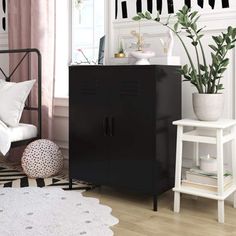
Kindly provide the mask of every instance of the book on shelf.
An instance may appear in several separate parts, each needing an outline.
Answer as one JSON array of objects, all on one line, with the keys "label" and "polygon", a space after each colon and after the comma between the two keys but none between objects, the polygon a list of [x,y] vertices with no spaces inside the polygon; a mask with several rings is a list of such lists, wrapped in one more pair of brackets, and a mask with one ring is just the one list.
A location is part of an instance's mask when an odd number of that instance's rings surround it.
[{"label": "book on shelf", "polygon": [[[212,192],[217,192],[218,190],[218,180],[217,173],[211,173],[203,171],[196,167],[186,171],[186,179],[182,180],[182,186],[199,189],[206,190]],[[224,176],[224,190],[227,190],[232,184],[232,175],[227,171],[225,171]]]},{"label": "book on shelf", "polygon": [[[202,184],[194,182],[193,182],[186,180],[182,180],[182,186],[185,187],[197,189],[201,190],[205,190],[211,192],[217,193],[218,191],[218,187],[214,185]],[[225,191],[232,186],[232,178],[228,183],[224,184],[224,191]]]},{"label": "book on shelf", "polygon": [[[217,186],[217,181],[218,179],[216,174],[213,175],[205,174],[202,172],[201,173],[189,170],[190,171],[186,171],[186,180],[191,182],[195,182],[200,184],[204,184]],[[224,184],[225,184],[229,183],[232,179],[232,178],[231,174],[227,173],[225,173],[224,176]]]},{"label": "book on shelf", "polygon": [[[193,167],[195,168],[191,168],[189,171],[189,172],[201,175],[208,176],[217,176],[217,172],[207,172],[202,170],[198,167]],[[231,173],[229,171],[225,170],[224,173],[225,176],[231,175]]]}]

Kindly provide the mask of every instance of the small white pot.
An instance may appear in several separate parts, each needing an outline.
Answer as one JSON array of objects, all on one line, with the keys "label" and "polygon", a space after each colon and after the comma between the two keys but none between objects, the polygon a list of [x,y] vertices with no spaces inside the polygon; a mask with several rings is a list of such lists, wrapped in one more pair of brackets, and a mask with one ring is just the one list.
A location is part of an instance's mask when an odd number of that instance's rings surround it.
[{"label": "small white pot", "polygon": [[223,94],[204,94],[194,93],[192,98],[193,102],[193,106],[194,112],[198,119],[202,121],[217,121],[220,117],[223,111],[224,105],[224,98]]}]

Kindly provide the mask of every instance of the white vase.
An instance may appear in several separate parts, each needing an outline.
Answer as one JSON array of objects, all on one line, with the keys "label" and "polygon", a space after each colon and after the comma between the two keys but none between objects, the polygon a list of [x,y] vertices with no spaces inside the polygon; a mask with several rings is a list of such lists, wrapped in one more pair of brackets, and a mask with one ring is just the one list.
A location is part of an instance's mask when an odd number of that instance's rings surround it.
[{"label": "white vase", "polygon": [[224,105],[224,98],[223,94],[204,94],[194,93],[192,99],[194,112],[198,119],[202,121],[217,121],[220,117],[223,111]]},{"label": "white vase", "polygon": [[135,52],[131,52],[131,55],[136,58],[136,60],[135,65],[150,65],[149,59],[155,56],[155,53],[150,51],[150,52],[134,51]]}]

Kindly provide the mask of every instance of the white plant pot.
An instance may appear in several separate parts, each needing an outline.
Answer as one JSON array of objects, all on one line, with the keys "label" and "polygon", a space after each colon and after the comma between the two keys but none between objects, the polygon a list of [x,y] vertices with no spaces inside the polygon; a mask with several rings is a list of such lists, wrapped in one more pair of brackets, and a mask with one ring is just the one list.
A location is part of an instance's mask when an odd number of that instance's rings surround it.
[{"label": "white plant pot", "polygon": [[194,93],[192,98],[193,102],[193,106],[194,112],[198,119],[202,121],[217,121],[220,117],[223,111],[224,105],[224,98],[223,94],[204,94]]}]

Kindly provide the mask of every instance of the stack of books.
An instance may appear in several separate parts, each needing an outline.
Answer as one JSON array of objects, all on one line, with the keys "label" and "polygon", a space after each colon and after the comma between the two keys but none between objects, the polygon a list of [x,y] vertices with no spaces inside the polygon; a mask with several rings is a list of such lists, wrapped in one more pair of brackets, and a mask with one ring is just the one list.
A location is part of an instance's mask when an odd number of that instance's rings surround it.
[{"label": "stack of books", "polygon": [[[193,168],[188,171],[186,171],[186,179],[182,180],[182,186],[192,188],[204,190],[215,193],[218,192],[218,188],[217,183],[218,180],[217,175],[216,173],[210,173],[203,171],[196,167],[197,168]],[[226,171],[224,175],[224,191],[228,189],[232,184],[232,175],[228,172]]]}]

